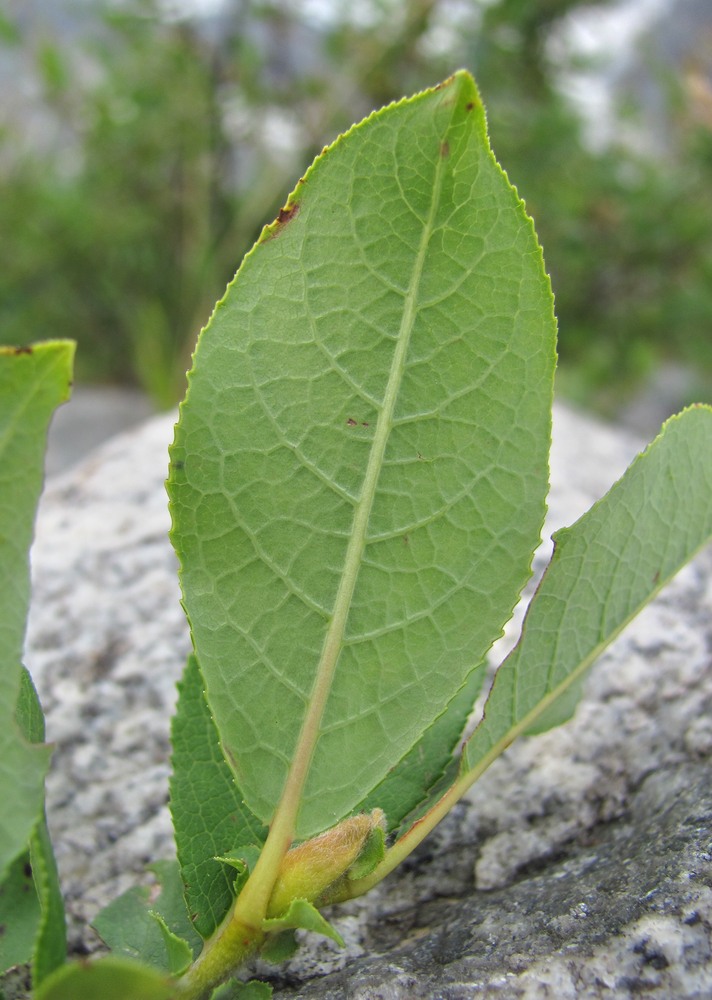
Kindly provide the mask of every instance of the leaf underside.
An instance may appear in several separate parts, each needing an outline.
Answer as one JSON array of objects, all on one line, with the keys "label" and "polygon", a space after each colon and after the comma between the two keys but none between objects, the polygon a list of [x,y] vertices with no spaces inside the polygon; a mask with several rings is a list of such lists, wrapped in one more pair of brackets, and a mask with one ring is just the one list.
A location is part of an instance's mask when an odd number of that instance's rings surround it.
[{"label": "leaf underside", "polygon": [[271,821],[295,757],[309,764],[294,834],[303,839],[332,825],[356,807],[405,756],[447,707],[501,630],[527,577],[543,519],[547,477],[555,331],[550,290],[531,223],[489,149],[480,97],[469,75],[460,72],[443,85],[372,115],[320,156],[245,261],[200,339],[172,451],[168,486],[186,610],[220,742],[250,811],[264,823]]},{"label": "leaf underside", "polygon": [[696,405],[669,420],[656,440],[633,463],[612,489],[572,526],[556,532],[553,557],[530,604],[519,643],[499,669],[485,707],[484,716],[464,749],[463,770],[480,771],[519,734],[540,732],[567,719],[573,711],[583,675],[598,655],[655,594],[712,538],[712,408]]}]

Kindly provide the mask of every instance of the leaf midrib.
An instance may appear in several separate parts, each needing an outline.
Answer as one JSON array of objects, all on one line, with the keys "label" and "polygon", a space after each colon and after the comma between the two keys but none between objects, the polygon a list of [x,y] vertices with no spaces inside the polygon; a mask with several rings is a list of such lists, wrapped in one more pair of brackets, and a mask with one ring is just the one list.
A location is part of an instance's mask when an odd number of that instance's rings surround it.
[{"label": "leaf midrib", "polygon": [[346,552],[343,571],[336,596],[330,624],[326,634],[310,700],[285,790],[285,797],[290,794],[289,786],[294,782],[298,787],[298,799],[294,813],[295,820],[314,749],[317,743],[321,721],[331,689],[336,666],[343,644],[343,639],[366,543],[368,524],[376,495],[379,478],[393,422],[393,417],[404,372],[417,312],[418,294],[441,193],[443,160],[438,156],[433,184],[431,203],[414,264],[388,380],[377,422],[359,501],[356,505],[352,530]]},{"label": "leaf midrib", "polygon": [[[378,482],[389,437],[417,314],[418,294],[441,197],[444,158],[438,155],[433,181],[431,202],[414,263],[383,401],[377,420],[360,498],[355,508],[353,525],[346,551],[343,570],[335,598],[331,619],[324,641],[312,691],[283,792],[270,825],[270,832],[251,880],[243,891],[240,901],[247,907],[247,898],[253,888],[256,895],[267,894],[262,905],[266,906],[282,855],[293,841],[297,817],[314,750],[318,741],[321,722],[330,692],[366,543],[368,523],[376,495]],[[264,882],[260,877],[260,869],[264,874]]]}]

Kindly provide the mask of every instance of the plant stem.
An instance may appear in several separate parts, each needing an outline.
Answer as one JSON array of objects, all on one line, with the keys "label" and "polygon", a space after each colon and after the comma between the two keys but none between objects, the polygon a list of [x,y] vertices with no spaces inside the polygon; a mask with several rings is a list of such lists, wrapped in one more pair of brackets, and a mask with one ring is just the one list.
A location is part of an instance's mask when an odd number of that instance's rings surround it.
[{"label": "plant stem", "polygon": [[261,928],[235,917],[236,903],[230,912],[213,936],[205,942],[204,948],[197,960],[177,982],[176,1000],[207,1000],[213,989],[225,980],[259,949],[266,935]]}]

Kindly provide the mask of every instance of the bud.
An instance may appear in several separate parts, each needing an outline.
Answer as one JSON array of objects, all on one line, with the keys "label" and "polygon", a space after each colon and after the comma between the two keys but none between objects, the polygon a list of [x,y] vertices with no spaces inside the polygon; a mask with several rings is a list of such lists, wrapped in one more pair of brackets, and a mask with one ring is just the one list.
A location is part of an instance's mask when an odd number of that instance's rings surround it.
[{"label": "bud", "polygon": [[288,851],[284,858],[268,904],[267,918],[279,917],[286,911],[293,900],[300,899],[318,903],[332,885],[340,879],[357,860],[374,830],[383,826],[384,820],[383,812],[377,808],[370,815],[362,814],[346,819],[335,827]]}]

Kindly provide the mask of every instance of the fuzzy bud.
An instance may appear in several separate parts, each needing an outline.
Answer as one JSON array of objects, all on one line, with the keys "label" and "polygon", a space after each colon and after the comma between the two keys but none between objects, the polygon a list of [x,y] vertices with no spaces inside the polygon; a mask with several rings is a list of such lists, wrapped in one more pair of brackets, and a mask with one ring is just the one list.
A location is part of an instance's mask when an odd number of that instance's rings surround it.
[{"label": "fuzzy bud", "polygon": [[312,902],[318,902],[332,885],[340,879],[357,860],[373,831],[383,825],[383,812],[377,809],[370,814],[362,814],[346,819],[333,828],[289,850],[284,858],[268,904],[267,917],[273,918],[284,914],[293,900],[302,899]]}]

